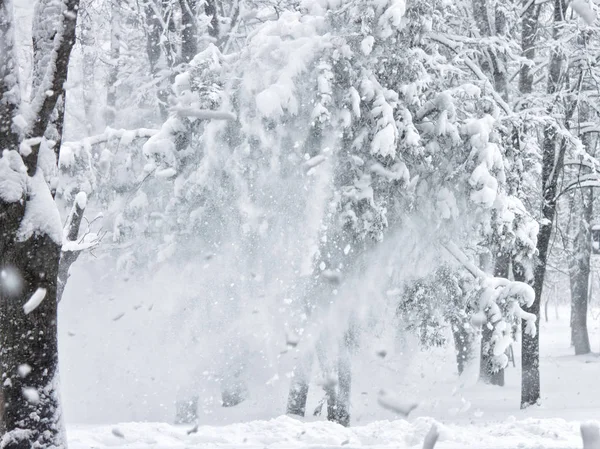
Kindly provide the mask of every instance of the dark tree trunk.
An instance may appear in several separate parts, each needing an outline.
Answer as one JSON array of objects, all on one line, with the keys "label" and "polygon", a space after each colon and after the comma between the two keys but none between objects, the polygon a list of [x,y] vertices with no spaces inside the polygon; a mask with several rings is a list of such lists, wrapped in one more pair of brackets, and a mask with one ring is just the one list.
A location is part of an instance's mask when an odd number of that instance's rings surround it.
[{"label": "dark tree trunk", "polygon": [[209,35],[216,40],[219,38],[220,31],[218,13],[216,5],[216,0],[206,0],[205,5],[205,12],[206,16],[211,18],[209,30]]},{"label": "dark tree trunk", "polygon": [[[539,331],[532,335],[522,332],[522,371],[521,408],[525,408],[531,405],[539,403],[540,397],[539,342],[540,303],[543,290],[549,246],[553,228],[556,211],[556,199],[558,179],[562,171],[566,145],[551,125],[547,125],[544,132],[542,163],[542,217],[537,244],[538,258],[534,273],[534,285],[535,299],[531,307],[525,310],[536,316],[536,326]],[[551,51],[547,92],[550,96],[556,94],[561,85],[564,60],[561,49],[555,45]],[[566,8],[564,0],[554,0],[554,19],[553,36],[555,40],[559,38]],[[523,34],[522,39],[527,58],[531,57],[530,49],[527,45],[534,42],[535,37]],[[524,89],[530,89],[530,73],[524,73],[522,69],[520,84]],[[530,21],[529,15],[534,13],[525,12],[523,23],[524,32],[529,29]],[[521,327],[525,330],[525,321]],[[534,8],[533,1],[530,8]]]},{"label": "dark tree trunk", "polygon": [[533,65],[535,57],[535,50],[538,20],[540,10],[540,6],[529,0],[523,0],[522,4],[525,8],[522,15],[521,44],[523,55],[528,61],[528,63],[522,63],[519,74],[519,90],[521,94],[531,94],[533,85]]},{"label": "dark tree trunk", "polygon": [[[506,31],[506,18],[503,12],[499,7],[494,10],[495,28],[491,27],[489,9],[491,3],[486,0],[472,0],[473,14],[476,24],[482,37],[490,37],[496,35],[503,35]],[[504,55],[495,52],[491,49],[486,49],[484,55],[480,58],[482,71],[491,76],[495,89],[506,102],[508,99],[508,95],[506,71],[506,59]]]},{"label": "dark tree trunk", "polygon": [[307,399],[309,390],[309,383],[303,378],[294,378],[290,386],[288,397],[286,412],[287,414],[305,417]]},{"label": "dark tree trunk", "polygon": [[[52,201],[51,194],[42,174],[37,169],[40,144],[31,146],[30,154],[22,157],[27,173],[13,172],[24,181],[20,200],[12,196],[0,198],[0,366],[2,373],[2,421],[5,432],[2,443],[2,449],[54,448],[66,447],[62,426],[58,387],[57,316],[57,280],[61,246],[60,219],[48,211],[44,225],[54,229],[48,233],[33,229],[32,235],[20,233],[23,220],[27,218],[28,208],[35,207],[34,201]],[[79,0],[65,0],[56,32],[60,34],[52,53],[53,61],[45,67],[44,78],[32,107],[33,121],[32,128],[25,137],[41,137],[46,135],[66,79],[71,50],[75,41],[75,32]],[[12,11],[4,1],[0,0],[0,39],[3,51],[0,55],[0,145],[2,150],[10,150],[1,157],[18,157],[19,139],[11,126],[20,101],[14,94],[6,95],[10,88],[18,90],[13,42]],[[33,27],[41,27],[39,14]],[[46,89],[54,93],[48,96]],[[56,129],[61,133],[62,126]]]},{"label": "dark tree trunk", "polygon": [[198,52],[197,38],[198,32],[195,19],[196,4],[196,0],[179,0],[180,6],[182,13],[182,51],[181,51],[183,62],[189,63]]},{"label": "dark tree trunk", "polygon": [[[522,334],[522,361],[521,384],[521,408],[525,408],[528,406],[539,403],[540,397],[539,349],[539,332],[532,336],[523,331]],[[539,323],[540,299],[542,291],[545,268],[540,262],[535,271],[534,290],[536,297],[532,306],[525,310],[536,315],[536,325],[539,330]],[[538,237],[538,248],[540,248],[540,240],[549,240],[551,231],[551,227],[547,225],[548,230],[542,231]],[[522,329],[524,330],[526,325],[525,321],[522,321]],[[515,274],[515,280],[523,280],[524,276],[519,279]],[[541,235],[545,232],[547,236]],[[546,253],[548,244],[546,242]]]},{"label": "dark tree trunk", "polygon": [[[34,27],[36,31],[33,36],[32,42],[33,46],[33,65],[32,88],[35,97],[46,94],[39,91],[44,78],[45,73],[51,61],[52,50],[54,46],[54,39],[56,32],[55,25],[60,19],[62,4],[51,0],[41,0],[36,5],[34,15]],[[54,109],[51,114],[50,121],[45,132],[45,137],[54,142],[53,150],[58,159],[59,151],[62,139],[64,120],[66,97],[66,92],[62,87],[57,91],[58,97]]]},{"label": "dark tree trunk", "polygon": [[[35,235],[22,243],[3,234],[2,257],[2,267],[20,276],[23,286],[16,292],[3,291],[0,298],[4,305],[0,310],[0,352],[3,381],[2,391],[4,402],[3,422],[8,432],[15,431],[3,448],[30,449],[34,443],[42,447],[62,447],[64,443],[58,393],[57,313],[56,283],[61,246],[46,235]],[[24,313],[23,306],[37,290],[42,288],[46,291],[44,299],[38,307],[29,314]],[[24,435],[18,429],[27,429],[30,433]],[[0,224],[4,226],[12,226],[3,219]],[[0,203],[2,209],[7,208],[6,204]]]},{"label": "dark tree trunk", "polygon": [[337,416],[337,410],[336,412],[337,404],[337,395],[335,382],[330,380],[324,387],[324,390],[326,394],[327,408],[327,420],[332,422],[336,422]]}]

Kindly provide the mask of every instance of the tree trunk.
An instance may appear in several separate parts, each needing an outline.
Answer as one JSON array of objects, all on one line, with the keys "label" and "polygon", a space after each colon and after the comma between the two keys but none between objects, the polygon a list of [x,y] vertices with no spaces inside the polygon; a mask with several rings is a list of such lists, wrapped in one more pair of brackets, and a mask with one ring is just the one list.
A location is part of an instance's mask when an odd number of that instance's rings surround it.
[{"label": "tree trunk", "polygon": [[351,340],[350,331],[349,330],[340,345],[340,352],[338,356],[338,388],[336,405],[335,410],[335,416],[333,421],[343,426],[348,427],[350,423],[350,400],[352,375],[351,370],[351,362],[350,345]]},{"label": "tree trunk", "polygon": [[121,16],[119,1],[111,0],[111,36],[110,59],[110,67],[108,71],[107,84],[105,119],[107,126],[113,126],[114,124],[116,113],[117,85],[119,70],[119,66],[121,39]]},{"label": "tree trunk", "polygon": [[[46,94],[39,90],[45,86],[42,85],[48,65],[51,64],[51,57],[54,44],[54,40],[56,32],[55,25],[60,19],[62,2],[57,2],[53,0],[41,0],[36,5],[34,12],[34,20],[32,36],[33,52],[33,65],[32,88],[34,98]],[[66,93],[62,85],[58,92],[57,100],[51,115],[50,123],[47,127],[44,134],[47,139],[54,142],[53,150],[58,160],[58,154],[62,140],[66,102]]]},{"label": "tree trunk", "polygon": [[[591,234],[590,229],[592,225],[593,215],[594,188],[582,188],[573,193],[569,202],[571,213],[575,218],[573,222],[574,228],[572,232],[575,236],[571,250],[573,257],[569,265],[569,271],[571,294],[571,339],[576,355],[586,354],[591,351],[587,326],[587,311],[590,294],[591,254]],[[596,141],[588,132],[582,136],[582,142],[587,151],[594,157]],[[590,108],[586,103],[579,106],[578,116],[580,121],[593,120]],[[581,37],[580,42],[583,48],[586,48],[585,35]],[[575,206],[579,201],[581,208]]]},{"label": "tree trunk", "polygon": [[[148,1],[145,5],[144,10],[146,25],[146,49],[151,72],[153,76],[158,77],[162,76],[161,71],[170,67],[165,66],[161,66],[161,55],[164,53],[161,42],[163,34],[163,27],[160,16],[162,12],[161,6]],[[158,105],[162,120],[165,122],[169,114],[167,102],[169,89],[168,84],[169,78],[160,81],[157,94]],[[165,60],[168,60],[168,55],[164,54]]]},{"label": "tree trunk", "polygon": [[[540,398],[539,348],[539,331],[532,336],[522,331],[522,361],[521,384],[521,408],[525,408],[530,405],[537,404]],[[536,297],[531,307],[525,311],[536,315],[536,325],[539,330],[539,321],[540,298],[542,293],[543,281],[545,273],[545,262],[546,254],[544,255],[544,262],[542,262],[536,267],[535,272],[534,290]],[[551,226],[545,226],[549,229],[542,229],[538,238],[538,249],[540,246],[540,240],[548,241],[543,245],[546,249],[546,253],[551,232]],[[522,330],[526,325],[524,319],[522,322]],[[520,279],[515,276],[516,280],[525,279],[522,276]]]},{"label": "tree trunk", "polygon": [[522,64],[519,72],[519,90],[521,94],[531,94],[533,85],[533,73],[532,68],[535,57],[535,49],[538,21],[540,6],[529,0],[522,0],[523,9],[522,18],[521,44],[523,55],[529,62]]},{"label": "tree trunk", "polygon": [[219,37],[220,31],[218,13],[215,0],[206,0],[205,5],[205,15],[211,18],[210,23],[209,31],[209,35],[215,40],[215,44]]},{"label": "tree trunk", "polygon": [[452,324],[452,330],[455,346],[455,350],[458,374],[461,376],[471,355],[471,351],[473,343],[471,334],[470,334],[465,326],[466,322],[457,321]]},{"label": "tree trunk", "polygon": [[[493,29],[490,22],[490,15],[488,9],[490,3],[486,0],[472,0],[473,15],[477,26],[482,37],[490,37],[506,34],[506,18],[502,10],[498,6],[494,12],[495,25]],[[484,73],[491,77],[495,89],[505,101],[508,101],[508,94],[506,70],[506,57],[500,53],[496,53],[493,49],[486,49],[485,54],[480,60],[480,65]]]},{"label": "tree trunk", "polygon": [[[480,380],[488,384],[500,386],[504,386],[505,382],[505,377],[504,368],[498,369],[495,365],[493,359],[493,349],[491,345],[491,340],[493,333],[493,326],[497,323],[487,323],[483,325],[482,332],[480,367]],[[510,257],[507,253],[503,252],[496,258],[494,269],[494,276],[508,278],[509,274]]]},{"label": "tree trunk", "polygon": [[324,386],[324,390],[326,394],[327,408],[327,420],[332,422],[336,422],[337,418],[337,414],[336,410],[337,404],[337,395],[335,382],[329,378]]},{"label": "tree trunk", "polygon": [[590,352],[590,345],[587,326],[587,312],[589,292],[590,266],[590,239],[589,227],[593,217],[593,194],[592,189],[583,189],[581,193],[582,197],[582,208],[583,216],[580,220],[576,220],[578,228],[573,247],[574,258],[571,262],[569,269],[571,293],[571,339],[576,355],[586,354]]},{"label": "tree trunk", "polygon": [[183,62],[188,63],[194,58],[198,51],[197,38],[198,33],[195,16],[196,12],[196,0],[179,0],[182,16],[182,36],[181,53]]},{"label": "tree trunk", "polygon": [[96,42],[96,38],[90,14],[83,14],[79,23],[81,47],[80,47],[82,60],[81,67],[82,88],[84,119],[87,135],[90,136],[96,133],[96,122],[94,113],[95,99],[95,87],[96,59],[95,54]]},{"label": "tree trunk", "polygon": [[198,405],[199,397],[195,395],[185,400],[176,401],[175,424],[188,424],[193,423],[197,421],[198,413]]},{"label": "tree trunk", "polygon": [[[547,125],[544,130],[542,165],[542,219],[537,241],[538,260],[534,272],[534,285],[535,299],[532,305],[526,311],[535,315],[537,332],[533,336],[523,331],[522,338],[522,371],[521,408],[525,408],[531,405],[539,403],[540,397],[539,340],[540,304],[546,270],[549,246],[553,228],[556,211],[556,204],[557,184],[563,165],[566,145],[551,125]],[[550,58],[547,92],[550,96],[556,94],[562,82],[561,76],[563,71],[564,58],[558,45],[553,47]],[[534,41],[535,37],[524,34],[531,30],[530,23],[532,19],[530,9],[535,8],[532,1],[529,9],[524,13],[522,42],[528,59],[532,56],[529,45]],[[554,17],[553,36],[556,41],[560,37],[561,27],[566,8],[564,0],[554,0]],[[530,78],[531,74],[522,69],[521,74],[520,86],[526,89],[531,89]],[[525,322],[521,328],[525,329]],[[566,117],[566,122],[571,117]],[[535,24],[532,31],[535,32]]]},{"label": "tree trunk", "polygon": [[[57,309],[56,284],[60,255],[60,245],[47,235],[35,235],[23,242],[4,234],[2,240],[2,267],[21,279],[22,287],[12,294],[3,290],[0,299],[4,305],[0,310],[0,328],[1,366],[4,379],[2,389],[4,404],[3,420],[8,432],[7,443],[2,448],[23,449],[34,447],[64,447],[58,391]],[[23,306],[39,289],[45,289],[45,297],[39,306],[29,314],[24,313]],[[7,224],[3,219],[2,226]]]},{"label": "tree trunk", "polygon": [[[42,170],[38,168],[39,143],[31,145],[28,153],[19,154],[20,136],[14,132],[12,124],[19,109],[18,67],[14,51],[12,3],[0,0],[0,131],[0,146],[5,175],[21,189],[0,194],[0,366],[2,373],[2,421],[5,432],[2,441],[2,449],[57,448],[66,447],[59,403],[58,382],[57,321],[57,283],[62,235],[58,211],[52,208],[53,200]],[[79,0],[67,0],[59,4],[64,8],[51,25],[57,27],[49,63],[45,66],[43,82],[38,80],[38,88],[31,109],[34,120],[24,138],[41,138],[47,134],[66,80],[71,51],[74,43]],[[34,22],[34,37],[38,39],[33,47],[46,47],[42,19],[48,18],[38,10]],[[19,162],[26,170],[10,168],[11,161]],[[42,65],[38,62],[34,74],[39,77]],[[61,134],[62,126],[55,128]],[[43,216],[39,217],[41,207]]]},{"label": "tree trunk", "polygon": [[587,354],[590,352],[590,345],[587,326],[588,281],[590,272],[589,267],[589,263],[582,260],[575,260],[576,267],[570,270],[571,301],[572,315],[572,341],[576,355]]},{"label": "tree trunk", "polygon": [[308,398],[309,384],[304,378],[294,378],[290,386],[287,403],[286,414],[304,417],[305,416],[307,399]]},{"label": "tree trunk", "polygon": [[300,361],[298,366],[294,369],[292,381],[289,389],[286,413],[292,415],[300,416],[304,417],[305,416],[309,387],[309,382],[312,365],[312,357],[306,356]]},{"label": "tree trunk", "polygon": [[232,374],[228,374],[221,380],[221,387],[222,407],[232,407],[238,405],[247,399],[248,391],[245,383],[241,376],[241,370],[235,370]]}]

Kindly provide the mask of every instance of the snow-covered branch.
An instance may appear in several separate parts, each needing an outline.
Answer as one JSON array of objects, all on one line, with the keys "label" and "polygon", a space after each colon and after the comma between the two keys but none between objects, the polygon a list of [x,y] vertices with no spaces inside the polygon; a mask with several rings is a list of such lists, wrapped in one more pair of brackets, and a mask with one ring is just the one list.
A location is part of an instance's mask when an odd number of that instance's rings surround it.
[{"label": "snow-covered branch", "polygon": [[142,139],[149,138],[158,133],[158,129],[140,128],[132,130],[120,129],[115,129],[108,127],[103,133],[85,138],[78,141],[63,142],[63,147],[68,147],[73,149],[84,148],[107,142],[113,139],[120,139],[124,144],[129,143],[136,139]]},{"label": "snow-covered branch", "polygon": [[182,107],[176,106],[169,109],[176,114],[181,117],[196,118],[207,120],[236,120],[235,114],[225,111],[218,111],[202,109],[198,109],[190,107]]},{"label": "snow-covered branch", "polygon": [[490,277],[480,269],[473,263],[470,260],[467,256],[455,243],[451,242],[447,242],[442,245],[455,259],[459,262],[476,278],[483,281],[488,279]]},{"label": "snow-covered branch", "polygon": [[493,328],[491,342],[491,351],[495,364],[500,367],[504,367],[508,361],[504,351],[514,342],[511,333],[511,327],[506,318],[514,320],[523,320],[525,324],[524,332],[533,336],[537,331],[535,314],[524,311],[521,306],[531,307],[535,299],[535,293],[531,286],[523,282],[511,281],[505,278],[490,276],[474,265],[459,247],[452,242],[446,242],[441,245],[475,277],[479,280],[482,289],[479,299],[475,316],[479,316],[482,323],[487,321]]},{"label": "snow-covered branch", "polygon": [[[494,99],[506,114],[511,114],[512,110],[511,108],[493,88],[489,79],[483,72],[477,64],[471,60],[468,56],[463,54],[461,56],[464,62],[480,81],[490,85],[491,89],[490,92]],[[459,45],[446,37],[435,33],[433,33],[428,35],[430,39],[447,47],[457,54],[459,50]]]},{"label": "snow-covered branch", "polygon": [[[50,60],[43,80],[31,105],[31,116],[29,122],[29,127],[28,137],[42,137],[45,133],[67,77],[70,54],[76,40],[76,30],[77,16],[79,9],[79,0],[66,0],[61,16],[61,20],[54,41],[54,48],[50,56]],[[23,158],[29,173],[32,174],[36,171],[38,160],[39,145],[34,145],[31,153]]]},{"label": "snow-covered branch", "polygon": [[100,243],[100,239],[97,234],[88,232],[79,240],[80,229],[87,203],[87,196],[83,191],[76,195],[75,200],[64,227],[63,232],[63,241],[58,274],[57,291],[57,303],[61,300],[67,280],[69,276],[69,270],[71,266],[77,259],[82,251],[96,247]]},{"label": "snow-covered branch", "polygon": [[586,188],[596,188],[600,187],[600,175],[596,173],[589,175],[585,175],[573,181],[557,194],[554,199],[557,200],[565,194],[577,189]]}]

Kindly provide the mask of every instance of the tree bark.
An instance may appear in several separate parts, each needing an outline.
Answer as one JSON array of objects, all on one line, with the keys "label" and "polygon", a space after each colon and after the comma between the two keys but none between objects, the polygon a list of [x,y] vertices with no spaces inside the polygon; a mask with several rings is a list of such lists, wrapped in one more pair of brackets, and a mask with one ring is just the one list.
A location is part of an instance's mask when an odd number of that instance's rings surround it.
[{"label": "tree bark", "polygon": [[[161,67],[161,55],[163,55],[163,50],[161,42],[161,38],[163,35],[163,26],[160,15],[162,14],[162,1],[156,4],[155,0],[147,0],[144,5],[144,12],[146,24],[146,49],[151,72],[153,76],[158,77],[161,75],[161,70],[166,69],[166,66]],[[158,104],[162,120],[166,122],[169,112],[167,107],[168,91],[168,87],[166,84],[170,81],[167,79],[160,82],[157,94]],[[168,55],[164,54],[165,60],[168,60]]]},{"label": "tree bark", "polygon": [[585,196],[583,208],[584,216],[579,227],[580,227],[574,247],[575,251],[574,258],[571,262],[569,273],[570,275],[571,299],[571,319],[572,341],[576,355],[586,354],[590,352],[590,345],[587,326],[588,291],[590,271],[590,238],[588,230],[589,224],[592,219],[592,212],[591,189],[585,189],[589,191],[581,193]]},{"label": "tree bark", "polygon": [[[536,325],[539,330],[540,312],[540,304],[546,270],[549,246],[553,228],[556,211],[556,199],[558,179],[562,169],[566,145],[552,126],[548,125],[544,130],[544,137],[542,149],[542,218],[537,243],[538,259],[534,272],[534,285],[535,299],[532,306],[525,310],[536,316]],[[522,368],[521,409],[540,402],[539,341],[539,331],[533,335],[523,332],[522,337]],[[555,46],[551,51],[547,93],[553,96],[558,90],[560,85],[564,59],[559,47]],[[553,36],[556,41],[559,37],[560,30],[566,8],[564,0],[554,0],[554,17]],[[526,89],[531,89],[531,73],[522,69],[521,74],[520,86]],[[522,37],[527,59],[531,56],[529,45],[534,41],[535,37],[523,34]],[[530,29],[529,11],[525,13],[523,21],[523,32]],[[533,2],[529,9],[534,7]],[[530,93],[526,91],[521,93]]]},{"label": "tree bark", "polygon": [[116,114],[117,85],[119,70],[119,66],[121,39],[121,15],[119,1],[111,0],[111,37],[110,60],[110,67],[108,71],[106,101],[105,120],[107,126],[113,126]]},{"label": "tree bark", "polygon": [[[2,390],[4,402],[3,421],[9,436],[3,448],[20,449],[31,448],[35,443],[42,447],[63,447],[64,443],[58,392],[57,308],[56,283],[61,247],[47,235],[36,235],[23,242],[3,235],[2,265],[20,276],[23,285],[15,295],[5,291],[0,296],[3,306],[0,310],[0,357],[3,380]],[[46,289],[45,299],[32,313],[24,314],[23,306],[39,288]],[[18,222],[9,223],[3,220],[0,225],[14,227]],[[0,202],[0,208],[4,209],[8,205]]]},{"label": "tree bark", "polygon": [[[44,88],[43,84],[44,76],[49,64],[51,64],[51,57],[56,33],[55,24],[60,21],[62,2],[58,2],[54,0],[41,0],[36,5],[34,14],[33,33],[32,39],[33,47],[33,67],[32,88],[35,98],[46,94],[46,92],[41,92],[39,88]],[[62,86],[59,91],[55,91],[54,95],[58,96],[54,109],[51,114],[50,121],[45,132],[45,137],[53,142],[53,150],[57,157],[61,145],[64,123],[66,93]]]},{"label": "tree bark", "polygon": [[521,94],[531,94],[533,89],[533,74],[532,67],[535,57],[535,47],[539,13],[540,7],[530,0],[523,0],[522,3],[525,8],[522,15],[521,44],[523,55],[528,62],[521,65],[519,73],[519,90]]},{"label": "tree bark", "polygon": [[220,31],[218,13],[215,0],[205,0],[205,12],[206,16],[210,17],[210,21],[209,34],[215,41],[219,38]]},{"label": "tree bark", "polygon": [[198,52],[197,38],[198,32],[195,19],[196,5],[196,0],[179,0],[182,16],[182,44],[181,51],[183,62],[188,63],[191,61]]},{"label": "tree bark", "polygon": [[[2,448],[21,449],[36,447],[66,447],[59,403],[58,382],[57,321],[57,280],[62,236],[39,230],[30,235],[21,233],[22,223],[33,201],[45,197],[51,201],[51,194],[42,173],[38,172],[37,161],[40,145],[31,145],[31,152],[22,158],[27,173],[14,172],[24,180],[22,198],[0,197],[0,266],[1,274],[0,293],[0,366],[2,373],[2,420],[5,432],[2,443]],[[53,41],[53,51],[36,95],[32,102],[33,124],[24,137],[42,137],[46,134],[66,79],[71,50],[75,41],[75,32],[79,0],[60,2],[62,8],[57,31],[61,36]],[[3,150],[10,150],[1,157],[18,158],[20,138],[11,126],[20,103],[18,96],[18,68],[15,63],[12,5],[4,0],[0,0],[0,132],[0,144]],[[28,303],[34,294],[43,300],[37,304]],[[58,213],[52,217],[49,212],[47,226],[54,218],[59,228]]]}]

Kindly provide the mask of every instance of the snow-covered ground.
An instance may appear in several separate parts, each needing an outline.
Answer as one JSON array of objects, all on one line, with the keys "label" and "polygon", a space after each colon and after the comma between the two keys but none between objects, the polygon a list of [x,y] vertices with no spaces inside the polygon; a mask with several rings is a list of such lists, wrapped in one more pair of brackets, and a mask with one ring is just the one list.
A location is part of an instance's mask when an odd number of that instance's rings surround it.
[{"label": "snow-covered ground", "polygon": [[[304,422],[284,416],[267,421],[255,421],[218,427],[204,426],[199,428],[197,433],[187,434],[186,429],[159,423],[133,423],[99,427],[83,426],[72,426],[69,433],[69,445],[71,449],[106,448],[154,448],[158,449],[201,448],[283,448],[354,448],[358,447],[379,448],[420,448],[434,420],[430,418],[418,418],[410,420],[378,421],[362,426],[347,428],[327,422]],[[582,447],[578,423],[559,419],[542,419],[528,418],[520,421],[512,417],[501,422],[474,425],[438,424],[440,439],[436,448],[578,448]]]},{"label": "snow-covered ground", "polygon": [[[68,437],[71,449],[106,448],[302,448],[345,447],[398,448],[421,447],[423,439],[433,423],[437,423],[441,434],[438,448],[582,448],[579,423],[600,418],[600,383],[598,350],[600,341],[599,322],[594,309],[590,317],[590,336],[595,354],[581,357],[573,356],[569,344],[568,309],[562,307],[559,311],[550,310],[550,322],[541,324],[541,339],[542,405],[519,411],[519,367],[507,369],[507,384],[503,389],[457,380],[450,348],[415,353],[384,366],[368,363],[359,364],[363,357],[357,357],[353,390],[353,426],[347,429],[312,416],[303,421],[280,415],[285,401],[286,381],[271,383],[240,406],[229,409],[222,408],[207,410],[201,416],[201,424],[196,433],[187,434],[190,428],[150,422],[99,425],[76,424],[73,413],[69,413],[70,398],[67,398]],[[377,394],[382,387],[408,401],[417,400],[421,404],[406,421],[377,406]],[[314,387],[308,408],[311,412],[321,396],[320,388]],[[270,408],[263,393],[273,389],[279,398]]]}]

